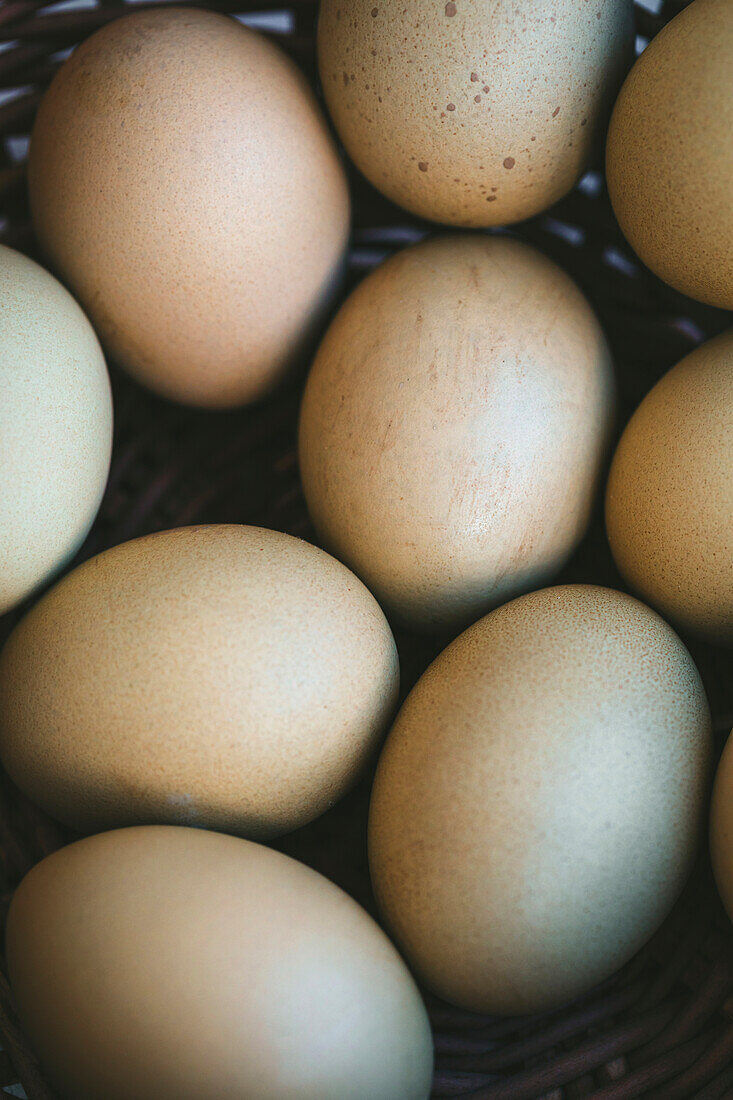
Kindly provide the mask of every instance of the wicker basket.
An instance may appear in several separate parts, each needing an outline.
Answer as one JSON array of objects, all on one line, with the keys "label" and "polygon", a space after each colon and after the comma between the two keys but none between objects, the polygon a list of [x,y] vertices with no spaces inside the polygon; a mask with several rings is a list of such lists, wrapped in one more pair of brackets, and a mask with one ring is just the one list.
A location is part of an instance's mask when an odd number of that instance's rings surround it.
[{"label": "wicker basket", "polygon": [[[505,1020],[477,1017],[429,1000],[436,1041],[437,1063],[433,1096],[485,1100],[605,1100],[733,1097],[733,933],[720,907],[704,854],[682,900],[654,940],[622,971],[574,1005],[544,1016]],[[311,537],[297,474],[294,440],[299,386],[252,410],[210,415],[169,405],[140,389],[112,367],[116,422],[111,476],[100,515],[78,559],[147,532],[197,522],[249,522]],[[519,226],[516,234],[542,248],[576,278],[597,309],[612,344],[620,380],[621,426],[655,380],[700,341],[730,324],[727,314],[693,303],[660,283],[632,256],[613,218],[598,167],[549,213]],[[104,23],[132,9],[117,0],[71,0],[50,5],[41,0],[0,0],[0,241],[34,255],[35,245],[29,226],[24,174],[27,137],[40,96],[67,50]],[[280,842],[280,848],[320,869],[373,910],[366,865],[365,824],[369,778],[329,814]],[[392,251],[430,231],[430,227],[387,203],[352,170],[354,222],[347,289]],[[0,872],[4,905],[26,869],[71,836],[36,810],[0,774]],[[236,14],[273,34],[314,79],[315,0],[218,0],[209,7]],[[4,973],[0,973],[0,1087],[11,1095],[48,1100],[55,1097],[18,1026]],[[710,695],[719,743],[733,724],[733,692],[729,655],[690,643]],[[622,585],[611,561],[599,515],[562,579]],[[686,0],[644,0],[637,5],[638,49],[685,5]],[[402,633],[398,638],[406,691],[440,646]],[[0,619],[2,641],[17,615]]]}]

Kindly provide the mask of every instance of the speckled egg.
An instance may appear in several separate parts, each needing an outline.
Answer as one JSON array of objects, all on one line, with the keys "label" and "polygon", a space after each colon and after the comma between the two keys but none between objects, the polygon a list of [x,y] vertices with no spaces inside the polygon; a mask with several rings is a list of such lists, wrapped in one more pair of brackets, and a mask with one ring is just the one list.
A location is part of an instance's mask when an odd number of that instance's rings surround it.
[{"label": "speckled egg", "polygon": [[733,644],[733,328],[693,351],[657,383],[634,414],[620,441],[611,467],[606,498],[607,530],[614,558],[625,579],[639,594],[679,626],[719,644]]},{"label": "speckled egg", "polygon": [[347,1100],[428,1100],[432,1071],[432,1042],[426,1012],[409,972],[384,933],[350,897],[311,869],[268,848],[229,836],[185,828],[145,827],[115,831],[82,840],[51,855],[28,873],[12,900],[7,926],[6,953],[15,1002],[24,1028],[52,1080],[68,1100],[202,1100]]},{"label": "speckled egg", "polygon": [[620,81],[632,57],[633,17],[631,0],[555,0],[551,3],[473,0],[406,4],[399,0],[321,0],[318,33],[319,66],[325,98],[341,139],[358,168],[390,199],[418,215],[441,223],[476,227],[511,223],[530,217],[553,204],[571,189],[588,162],[594,139],[603,128]]},{"label": "speckled egg", "polygon": [[349,227],[349,201],[344,174],[323,118],[304,76],[273,43],[222,14],[163,7],[114,20],[78,47],[56,75],[40,106],[30,142],[29,188],[35,230],[50,259],[81,301],[107,349],[135,378],[166,397],[199,406],[224,407],[250,402],[274,387],[310,339],[338,281]]},{"label": "speckled egg", "polygon": [[733,310],[733,140],[733,9],[729,0],[695,0],[661,30],[637,61],[621,91],[612,116],[607,145],[607,179],[612,204],[622,230],[638,255],[656,274],[679,291],[710,305]]},{"label": "speckled egg", "polygon": [[729,915],[733,921],[733,735],[730,735],[718,765],[713,792],[710,823],[710,841],[713,869],[720,894]]},{"label": "speckled egg", "polygon": [[0,615],[15,607],[66,564],[84,541],[99,508],[109,469],[112,439],[112,407],[109,380],[102,352],[91,325],[73,298],[48,272],[24,256],[0,244]]},{"label": "speckled egg", "polygon": [[403,621],[423,629],[459,629],[499,603],[548,579],[566,560],[585,531],[613,417],[613,377],[607,344],[594,314],[573,282],[544,256],[520,242],[504,238],[466,235],[431,240],[401,252],[370,274],[345,303],[321,345],[306,386],[300,421],[300,466],[310,515],[324,543],[363,579],[380,601]]},{"label": "speckled egg", "polygon": [[383,914],[417,975],[440,996],[466,1009],[504,1015],[539,1012],[568,1002],[613,973],[641,947],[663,920],[684,884],[694,857],[704,810],[711,748],[711,718],[699,674],[681,640],[655,612],[626,594],[594,586],[561,586],[531,593],[501,607],[472,626],[439,656],[408,696],[389,735],[377,771],[370,810],[369,847],[372,881]]},{"label": "speckled egg", "polygon": [[314,546],[277,531],[226,525],[175,529],[122,544],[86,562],[56,585],[17,626],[0,657],[0,756],[17,785],[52,816],[85,832],[123,824],[170,823],[217,827],[264,838],[298,827],[329,808],[348,788],[377,747],[395,705],[399,675],[396,647],[383,613],[369,592],[344,566]]}]

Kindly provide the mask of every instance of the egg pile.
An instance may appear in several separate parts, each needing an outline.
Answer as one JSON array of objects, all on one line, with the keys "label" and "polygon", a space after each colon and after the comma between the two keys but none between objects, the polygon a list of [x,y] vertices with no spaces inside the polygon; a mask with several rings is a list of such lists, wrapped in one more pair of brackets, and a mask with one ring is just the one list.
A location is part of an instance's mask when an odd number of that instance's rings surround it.
[{"label": "egg pile", "polygon": [[[427,1100],[434,1055],[422,990],[475,1013],[530,1014],[566,1005],[618,970],[658,929],[681,892],[699,848],[713,764],[710,706],[684,638],[733,645],[733,328],[700,346],[654,385],[617,439],[615,371],[605,333],[580,288],[554,262],[508,233],[456,232],[507,226],[545,210],[571,190],[606,137],[608,191],[621,228],[644,263],[676,289],[710,305],[733,309],[733,16],[729,0],[693,0],[633,64],[633,0],[558,0],[552,5],[321,0],[317,55],[324,102],[346,154],[380,192],[413,214],[454,229],[405,248],[373,270],[336,311],[350,228],[350,192],[336,141],[304,76],[271,41],[227,17],[193,9],[143,10],[108,23],[69,55],[43,97],[31,139],[28,180],[35,235],[51,271],[0,245],[0,612],[24,611],[0,655],[0,758],[10,777],[42,810],[83,836],[40,862],[19,885],[7,917],[6,956],[17,1012],[51,1081],[70,1100],[245,1098],[252,1100]],[[308,362],[297,435],[302,487],[320,547],[272,530],[225,523],[164,531],[115,546],[65,572],[92,526],[104,492],[112,446],[112,406],[105,354],[141,384],[171,400],[209,410],[238,407],[279,391]],[[327,878],[263,843],[315,820],[375,768],[367,832],[372,885],[383,927]],[[629,593],[591,584],[551,584],[581,542],[605,488],[607,540]],[[712,800],[711,849],[721,895],[733,917],[733,741],[723,755]],[[394,627],[435,635],[444,648],[402,702]],[[688,108],[668,109],[682,87]]]}]

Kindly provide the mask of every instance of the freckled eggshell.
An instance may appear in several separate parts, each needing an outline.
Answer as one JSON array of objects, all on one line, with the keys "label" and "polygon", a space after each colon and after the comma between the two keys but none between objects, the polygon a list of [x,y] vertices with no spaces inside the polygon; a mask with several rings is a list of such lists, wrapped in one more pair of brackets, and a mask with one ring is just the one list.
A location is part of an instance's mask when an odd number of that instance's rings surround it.
[{"label": "freckled eggshell", "polygon": [[43,1064],[69,1100],[198,1100],[202,1097],[287,1100],[427,1100],[432,1068],[432,1043],[426,1013],[411,976],[382,930],[349,896],[308,867],[263,846],[220,834],[173,827],[140,827],[111,832],[82,840],[49,856],[24,879],[12,902],[7,929],[7,957],[13,992],[21,1020]]},{"label": "freckled eggshell", "polygon": [[0,244],[0,615],[13,608],[67,563],[82,544],[99,508],[108,475],[112,440],[112,407],[109,381],[103,354],[90,324],[73,298],[48,272],[23,255]]},{"label": "freckled eggshell", "polygon": [[613,415],[613,380],[608,348],[595,316],[573,282],[543,255],[512,239],[457,236],[432,240],[399,253],[369,276],[349,298],[328,331],[315,360],[304,395],[300,427],[300,468],[311,517],[324,542],[364,580],[380,601],[402,619],[421,628],[463,627],[493,606],[544,581],[565,562],[586,528]]},{"label": "freckled eggshell", "polygon": [[729,0],[696,0],[660,31],[637,61],[619,94],[609,129],[607,149],[607,181],[614,212],[627,239],[639,256],[657,275],[679,291],[710,305],[733,310],[733,140],[733,8]]},{"label": "freckled eggshell", "polygon": [[729,736],[717,769],[713,791],[710,824],[710,840],[713,869],[720,894],[729,915],[733,921],[733,736]]},{"label": "freckled eggshell", "polygon": [[280,379],[326,305],[338,276],[348,232],[349,202],[344,174],[325,124],[304,76],[274,44],[229,18],[208,12],[170,8],[135,13],[108,25],[79,46],[54,79],[39,108],[32,136],[29,169],[30,196],[35,230],[53,264],[79,297],[108,351],[140,381],[164,396],[195,405],[221,408],[257,399]]},{"label": "freckled eggshell", "polygon": [[395,645],[384,615],[369,592],[345,567],[314,546],[273,530],[227,525],[169,530],[116,546],[77,568],[39,602],[13,632],[0,658],[0,753],[7,771],[22,790],[54,817],[83,831],[140,823],[198,824],[265,838],[298,827],[325,811],[346,791],[376,747],[395,705],[399,675]]},{"label": "freckled eggshell", "polygon": [[620,441],[612,463],[606,497],[606,517],[610,546],[619,569],[630,586],[674,623],[719,644],[733,644],[733,328],[693,351],[657,383],[633,416]]},{"label": "freckled eggshell", "polygon": [[399,0],[321,0],[318,33],[319,66],[325,98],[341,139],[358,168],[389,198],[420,216],[442,223],[473,227],[506,224],[527,218],[552,205],[571,189],[587,164],[595,136],[604,123],[622,76],[632,57],[633,19],[631,0],[564,0],[539,4],[534,0],[461,0],[408,5]]},{"label": "freckled eggshell", "polygon": [[500,608],[471,627],[437,658],[408,697],[389,735],[377,771],[370,810],[369,843],[372,880],[383,915],[418,976],[440,996],[469,1010],[510,1015],[544,1010],[569,1001],[611,974],[637,951],[661,923],[684,884],[693,859],[704,807],[711,745],[710,714],[698,672],[682,642],[656,613],[626,594],[594,586],[563,586],[530,593]]}]

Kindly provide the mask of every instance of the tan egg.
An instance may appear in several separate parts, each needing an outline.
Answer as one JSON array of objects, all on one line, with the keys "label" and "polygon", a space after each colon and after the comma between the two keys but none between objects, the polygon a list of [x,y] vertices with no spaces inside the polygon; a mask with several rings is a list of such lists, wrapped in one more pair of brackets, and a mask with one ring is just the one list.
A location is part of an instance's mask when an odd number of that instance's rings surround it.
[{"label": "tan egg", "polygon": [[226,525],[175,529],[122,544],[81,565],[46,595],[14,630],[0,658],[0,752],[5,767],[18,786],[52,816],[85,832],[124,824],[171,823],[218,827],[259,837],[272,836],[303,825],[330,807],[349,788],[377,747],[396,702],[399,674],[395,645],[384,615],[370,593],[345,567],[314,546],[275,531]]},{"label": "tan egg", "polygon": [[112,407],[109,380],[101,349],[90,324],[73,298],[47,271],[23,255],[0,245],[0,615],[12,609],[65,565],[81,546],[97,513],[106,484],[112,446]]},{"label": "tan egg", "polygon": [[530,593],[500,608],[473,625],[437,658],[406,700],[389,735],[377,771],[370,810],[369,847],[373,885],[384,916],[418,976],[440,996],[470,1010],[507,1015],[537,1012],[568,1002],[610,975],[638,950],[662,922],[684,884],[694,856],[703,815],[711,747],[710,714],[699,674],[682,642],[660,616],[628,595],[595,586],[563,586]]},{"label": "tan egg", "polygon": [[252,401],[271,389],[312,334],[338,280],[349,224],[349,202],[344,174],[322,116],[303,75],[271,42],[227,17],[201,10],[168,9],[136,12],[101,29],[77,49],[55,77],[40,106],[32,135],[29,170],[30,196],[35,230],[51,261],[81,300],[107,349],[138,380],[166,397],[199,406],[224,407]]},{"label": "tan egg", "polygon": [[733,735],[727,742],[718,766],[713,791],[710,824],[710,843],[713,868],[719,891],[729,916],[733,919]]},{"label": "tan egg", "polygon": [[349,564],[384,604],[402,619],[419,628],[460,628],[492,607],[550,577],[565,562],[586,528],[612,420],[613,382],[608,347],[595,316],[574,283],[544,256],[523,244],[506,238],[458,236],[432,240],[397,254],[368,277],[351,296],[326,334],[308,379],[300,422],[300,464],[308,506],[315,526],[330,550]]},{"label": "tan egg", "polygon": [[614,211],[629,243],[654,273],[679,291],[711,305],[733,310],[733,141],[733,22],[730,0],[694,0],[658,34],[637,61],[621,90],[610,124],[607,149],[607,182]]},{"label": "tan egg", "polygon": [[637,410],[623,434],[612,463],[606,497],[606,520],[610,546],[619,569],[630,586],[676,625],[720,644],[733,644],[733,328],[693,351],[658,382]]},{"label": "tan egg", "polygon": [[342,141],[360,171],[390,199],[414,213],[437,222],[471,227],[507,224],[527,218],[551,206],[571,189],[588,163],[594,141],[605,124],[616,91],[632,57],[633,7],[631,0],[555,0],[551,3],[473,0],[405,5],[401,0],[321,0],[318,33],[319,68],[326,101]]},{"label": "tan egg", "polygon": [[428,1100],[432,1070],[432,1042],[426,1012],[409,972],[382,930],[349,896],[306,866],[260,845],[220,834],[174,827],[139,827],[87,838],[51,855],[29,873],[14,896],[7,927],[7,956],[14,997],[23,1025],[47,1071],[65,1096],[77,1100],[198,1100],[202,1097],[266,1100]]}]

